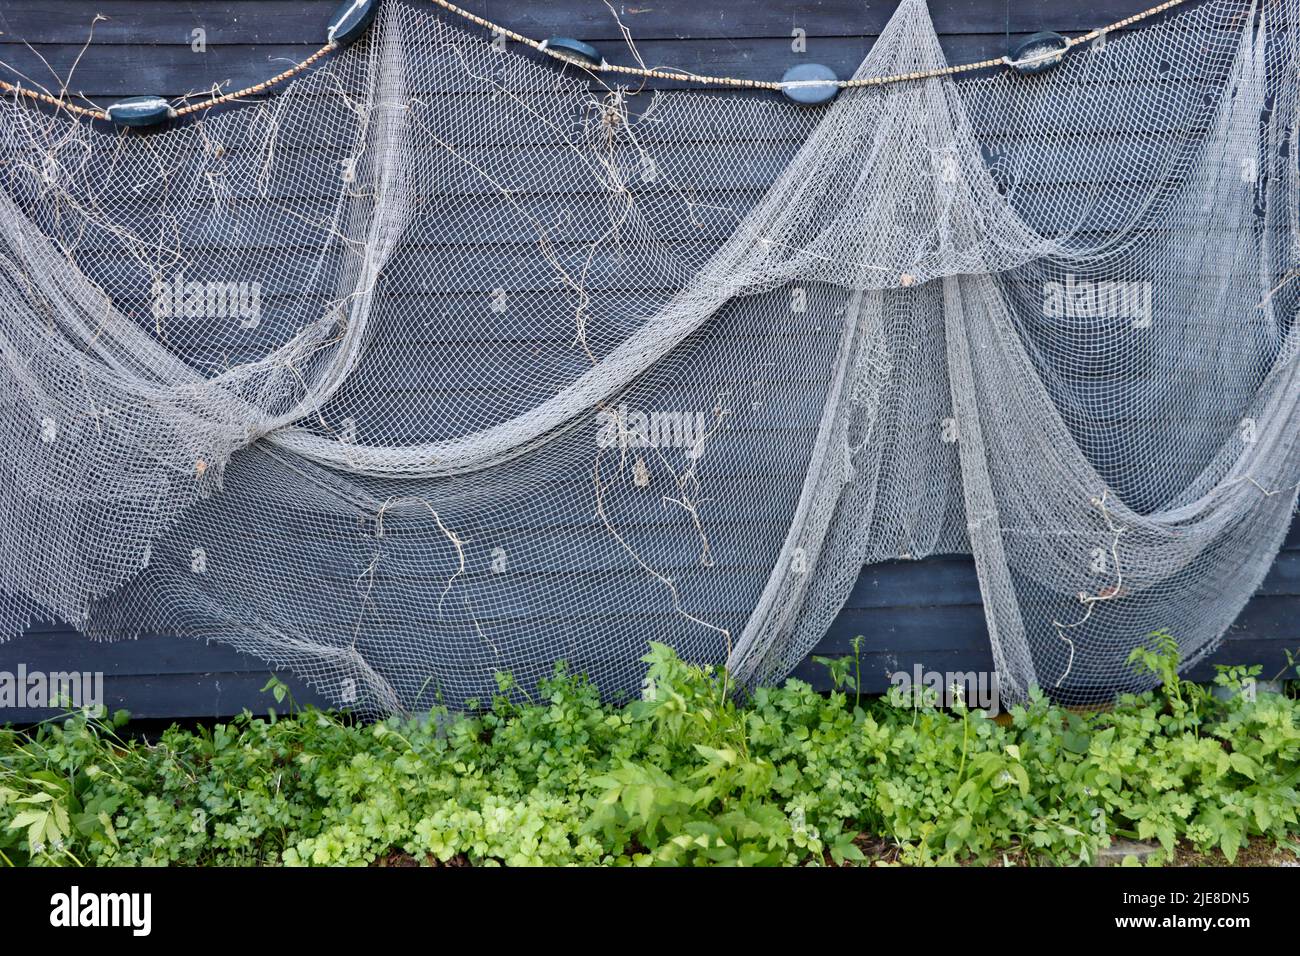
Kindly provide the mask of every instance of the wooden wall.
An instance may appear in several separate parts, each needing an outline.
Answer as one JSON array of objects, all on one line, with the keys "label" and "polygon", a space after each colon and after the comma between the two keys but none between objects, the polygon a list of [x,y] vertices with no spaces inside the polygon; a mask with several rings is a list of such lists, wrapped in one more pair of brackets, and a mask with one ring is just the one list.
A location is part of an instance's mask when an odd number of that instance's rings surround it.
[{"label": "wooden wall", "polygon": [[[319,47],[336,0],[6,0],[0,7],[0,61],[46,86],[71,77],[66,87],[103,105],[128,95],[196,93],[215,81],[233,89],[262,80]],[[616,5],[645,59],[703,73],[774,79],[799,60],[823,62],[845,76],[855,68],[894,9],[894,0],[711,0],[639,0]],[[265,664],[227,648],[158,634],[122,644],[95,644],[64,628],[43,627],[0,647],[0,670],[103,670],[109,708],[125,707],[140,718],[217,716],[267,707]],[[868,635],[864,672],[870,687],[883,688],[886,673],[920,664],[927,670],[986,670],[992,668],[976,576],[968,557],[940,557],[916,562],[897,562],[867,567],[817,654],[844,654],[855,634]],[[930,0],[931,12],[951,62],[1002,56],[1009,41],[1039,30],[1084,31],[1137,12],[1144,0],[1034,0]],[[1286,648],[1300,649],[1300,528],[1293,528],[1285,549],[1257,596],[1248,605],[1213,661],[1260,662],[1280,670]],[[632,61],[602,0],[461,0],[469,8],[531,36],[570,35],[596,42],[611,62]],[[824,685],[824,670],[808,660],[796,674]],[[796,27],[807,33],[807,52],[794,54],[790,40]],[[0,721],[31,719],[34,712],[0,711]],[[194,29],[206,31],[206,51],[192,50]],[[295,687],[300,701],[315,699],[309,689]]]}]

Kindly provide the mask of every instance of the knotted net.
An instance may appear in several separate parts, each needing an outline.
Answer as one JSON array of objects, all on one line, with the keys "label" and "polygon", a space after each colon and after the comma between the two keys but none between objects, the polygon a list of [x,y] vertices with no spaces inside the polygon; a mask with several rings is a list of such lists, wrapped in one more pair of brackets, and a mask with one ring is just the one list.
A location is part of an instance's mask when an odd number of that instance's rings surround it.
[{"label": "knotted net", "polygon": [[[162,631],[218,640],[294,670],[338,703],[379,711],[459,704],[492,692],[499,671],[529,686],[561,659],[610,690],[636,690],[647,640],[667,641],[689,660],[725,662],[742,685],[780,678],[804,657],[839,611],[864,563],[942,553],[973,553],[1003,697],[1020,700],[1036,685],[1073,701],[1143,686],[1125,660],[1158,627],[1177,635],[1186,663],[1210,651],[1265,575],[1285,535],[1297,494],[1297,142],[1298,0],[1212,0],[1139,32],[1092,43],[1043,75],[940,78],[848,90],[813,111],[769,97],[601,88],[416,7],[385,3],[372,32],[268,100],[147,135],[111,132],[10,99],[0,105],[0,442],[0,637],[53,617],[100,638]],[[946,64],[923,0],[904,0],[856,76],[932,71]]]}]

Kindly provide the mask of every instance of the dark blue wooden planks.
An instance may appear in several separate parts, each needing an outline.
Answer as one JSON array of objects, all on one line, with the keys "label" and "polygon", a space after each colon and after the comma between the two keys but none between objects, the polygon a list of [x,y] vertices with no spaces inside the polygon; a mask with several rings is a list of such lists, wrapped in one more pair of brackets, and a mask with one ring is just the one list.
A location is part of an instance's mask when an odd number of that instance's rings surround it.
[{"label": "dark blue wooden planks", "polygon": [[[95,41],[103,44],[131,45],[188,43],[190,31],[201,25],[214,43],[301,43],[311,36],[311,26],[324,23],[337,5],[336,0],[206,0],[201,4],[182,4],[160,0],[104,0],[92,5],[84,0],[6,0],[0,19],[5,41],[24,39],[34,44],[81,43],[95,12],[108,18],[95,26]],[[781,3],[648,4],[623,2],[614,5],[619,17],[637,39],[760,38],[787,37],[798,27],[809,37],[877,36],[897,4],[883,0],[789,0]],[[961,1],[931,3],[931,14],[938,32],[945,35],[1034,32],[1041,28],[1078,33],[1131,15],[1140,8],[1130,0],[1102,0],[1082,6],[1073,0],[1036,0],[1035,4]],[[558,31],[592,40],[622,42],[616,20],[604,3],[576,0],[554,3],[513,3],[500,0],[465,0],[462,6],[527,35],[543,37]],[[431,7],[427,0],[404,1]]]},{"label": "dark blue wooden planks", "polygon": [[[7,0],[0,9],[0,59],[56,89],[83,47],[97,12],[105,15],[68,86],[101,102],[142,93],[182,94],[258,82],[316,50],[336,0],[206,0],[202,5],[140,0]],[[490,399],[492,384],[465,382],[440,358],[439,348],[500,348],[505,361],[519,366],[537,344],[561,342],[570,329],[554,316],[475,310],[498,285],[514,294],[554,288],[544,277],[522,273],[508,261],[536,240],[469,208],[429,243],[407,253],[429,259],[428,281],[393,290],[417,316],[390,353],[379,357],[391,391],[386,409],[412,438],[427,436],[418,423],[475,393]],[[672,1],[615,5],[647,61],[697,71],[775,80],[794,63],[818,60],[849,76],[896,6],[884,0],[795,0],[791,3]],[[856,633],[868,637],[863,666],[867,690],[883,690],[893,669],[984,670],[992,667],[974,570],[968,557],[941,557],[866,567],[819,652],[844,654]],[[0,648],[0,668],[104,670],[110,708],[125,707],[139,717],[208,717],[267,707],[267,665],[221,644],[157,635],[112,644],[94,643],[62,626],[44,625]],[[1045,106],[1054,118],[1054,143],[1027,142],[1025,129],[987,130],[990,149],[1036,169],[1028,193],[1038,225],[1047,229],[1088,184],[1076,182],[1071,168],[1106,158],[1114,166],[1159,153],[1169,130],[1153,119],[1160,103],[1203,96],[1203,77],[1173,76],[1148,94],[1149,117],[1139,107],[1104,119],[1111,139],[1082,144],[1079,134],[1096,134],[1096,109],[1080,108],[1076,90]],[[1002,55],[1008,41],[1046,28],[1074,34],[1130,15],[1146,5],[1142,0],[1046,0],[1008,5],[1001,0],[930,0],[931,14],[954,61]],[[1296,525],[1273,569],[1212,660],[1282,665],[1284,649],[1300,647],[1300,530]],[[633,62],[607,6],[597,0],[514,3],[465,0],[467,7],[535,37],[562,33],[597,42],[611,62]],[[761,129],[755,123],[754,142],[739,144],[706,173],[707,199],[743,212],[776,168],[745,161],[793,150],[798,129]],[[194,247],[285,250],[294,231],[252,221],[247,238],[212,230],[202,220],[187,224]],[[626,644],[666,623],[637,631],[637,610],[610,607],[586,626],[574,652],[590,661],[605,631]],[[747,506],[761,519],[784,503],[747,499],[742,492],[747,478],[723,470],[713,475],[716,502],[709,518],[726,526]],[[604,198],[583,189],[582,177],[562,167],[528,200],[543,218],[565,203],[596,206]],[[590,574],[628,574],[591,514],[563,515],[563,534],[591,542]],[[216,327],[186,329],[178,320],[171,330],[195,360],[220,366],[234,339]],[[812,425],[816,400],[784,399],[782,421],[760,415],[731,440],[756,441],[761,431]],[[319,292],[307,271],[265,291],[268,331],[291,332],[289,308],[276,313],[273,299]],[[806,392],[816,377],[786,374],[758,376],[752,388],[759,397]],[[503,268],[470,287],[452,280],[459,261],[504,255]],[[464,145],[501,158],[538,156],[535,143],[480,141],[466,128]],[[320,143],[318,130],[297,124],[285,131],[279,150],[311,150]],[[290,181],[269,183],[271,193],[315,209],[321,200]],[[674,549],[660,542],[667,566],[689,570],[697,556],[684,538]],[[520,611],[540,596],[547,568],[519,578]],[[620,263],[611,258],[594,272],[593,288],[619,291]],[[359,569],[345,564],[325,570],[324,588],[345,587]],[[703,114],[695,136],[705,142],[719,133],[716,117]],[[1107,381],[1097,369],[1079,393],[1104,397]],[[826,686],[825,669],[806,661],[795,674]],[[764,101],[771,95],[712,91],[692,95]],[[745,557],[732,555],[719,562],[719,575],[740,573]],[[744,333],[741,347],[760,349],[761,326]],[[670,166],[690,150],[678,143],[659,158]],[[197,53],[190,46],[196,26],[206,32],[207,52]],[[631,102],[634,116],[651,100],[654,82]],[[806,52],[790,48],[796,27],[808,36]],[[1131,145],[1135,128],[1150,134],[1145,149]],[[725,232],[725,218],[709,223],[709,240]],[[9,712],[0,719],[23,720],[46,714]],[[1100,214],[1090,225],[1102,231],[1115,222]],[[292,679],[299,701],[317,698]],[[671,235],[684,255],[691,236]],[[700,401],[708,400],[709,383],[697,383]],[[438,90],[430,96],[464,96],[463,91]],[[1193,673],[1203,678],[1213,673],[1205,663]],[[133,302],[143,311],[148,289]],[[496,530],[508,544],[511,528]],[[570,239],[592,238],[581,229]]]}]

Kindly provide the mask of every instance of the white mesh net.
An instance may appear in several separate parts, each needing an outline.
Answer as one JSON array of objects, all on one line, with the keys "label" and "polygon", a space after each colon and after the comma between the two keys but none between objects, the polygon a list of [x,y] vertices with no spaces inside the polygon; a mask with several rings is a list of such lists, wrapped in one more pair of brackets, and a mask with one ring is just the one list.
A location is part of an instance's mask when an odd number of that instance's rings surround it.
[{"label": "white mesh net", "polygon": [[[601,90],[420,9],[386,3],[371,34],[266,101],[153,134],[111,133],[10,100],[0,105],[0,440],[0,637],[52,616],[102,638],[157,630],[216,639],[293,669],[339,703],[382,711],[485,696],[502,670],[528,686],[561,659],[614,692],[639,686],[646,641],[667,641],[689,660],[724,662],[744,684],[779,678],[807,654],[836,614],[865,562],[954,551],[974,554],[1003,695],[1018,700],[1035,684],[1074,701],[1142,686],[1125,661],[1156,627],[1174,632],[1189,663],[1212,648],[1267,572],[1288,526],[1297,492],[1297,131],[1297,0],[1220,0],[1070,55],[1050,73],[856,87],[816,111],[763,97]],[[946,65],[923,0],[904,0],[857,76],[929,71]]]}]

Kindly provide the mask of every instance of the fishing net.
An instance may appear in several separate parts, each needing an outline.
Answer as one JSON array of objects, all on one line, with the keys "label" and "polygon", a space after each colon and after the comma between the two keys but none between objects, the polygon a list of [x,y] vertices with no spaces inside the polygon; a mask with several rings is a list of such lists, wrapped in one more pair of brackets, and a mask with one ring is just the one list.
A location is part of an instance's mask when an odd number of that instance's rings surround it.
[{"label": "fishing net", "polygon": [[[1187,664],[1211,650],[1270,568],[1295,507],[1297,367],[1297,1],[1220,0],[1074,51],[1049,72],[859,86],[812,110],[769,95],[594,88],[585,73],[518,53],[419,7],[385,3],[371,33],[266,100],[152,133],[115,132],[10,98],[0,105],[0,636],[16,636],[35,619],[59,619],[101,639],[161,631],[217,640],[292,669],[337,703],[383,712],[486,697],[503,671],[529,688],[560,659],[611,691],[637,691],[647,640],[667,642],[689,661],[725,663],[742,686],[781,678],[806,656],[841,608],[864,563],[945,553],[973,553],[1003,697],[1019,701],[1035,686],[1074,701],[1144,686],[1126,660],[1158,628],[1175,635]],[[935,71],[946,64],[923,0],[903,0],[856,77]]]}]

